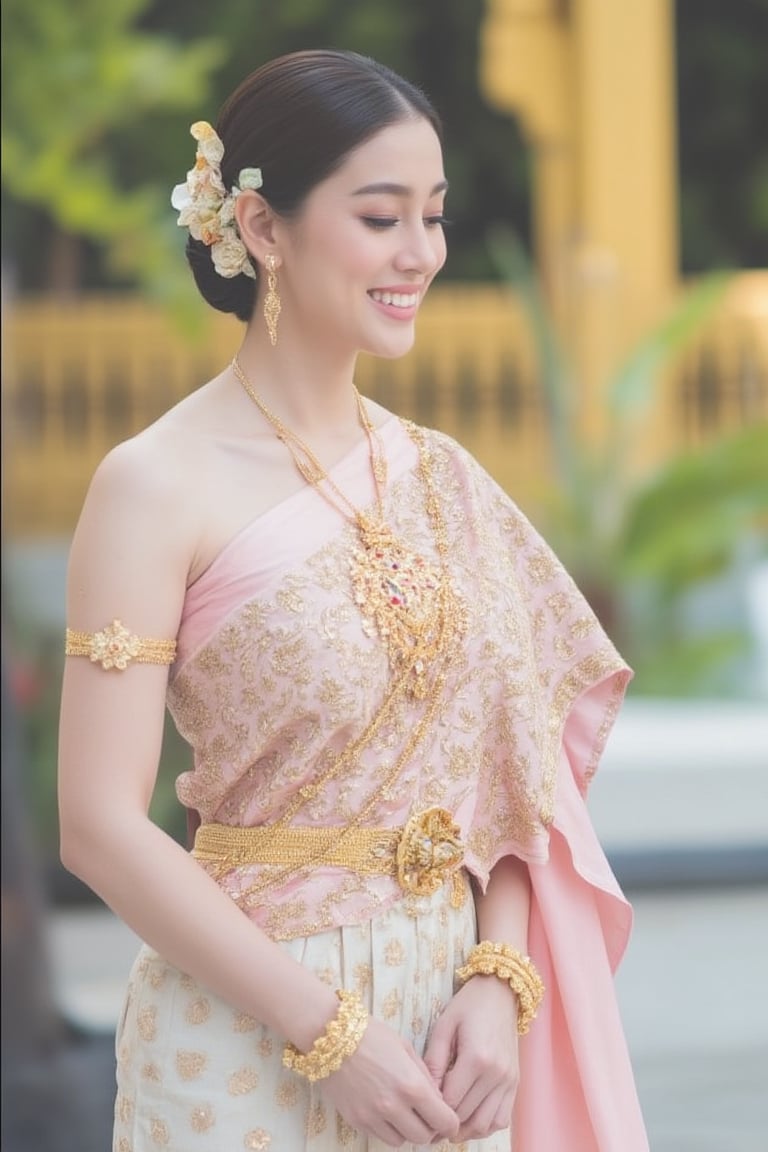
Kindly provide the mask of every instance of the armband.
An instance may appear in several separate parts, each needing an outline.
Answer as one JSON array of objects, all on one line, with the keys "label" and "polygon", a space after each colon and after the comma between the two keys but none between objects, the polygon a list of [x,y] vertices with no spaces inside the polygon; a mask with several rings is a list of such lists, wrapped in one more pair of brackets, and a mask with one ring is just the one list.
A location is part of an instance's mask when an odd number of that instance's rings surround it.
[{"label": "armband", "polygon": [[176,656],[177,645],[175,640],[143,638],[133,634],[118,619],[114,619],[107,627],[94,633],[66,629],[65,656],[87,656],[91,662],[101,664],[103,669],[124,670],[133,662],[167,665],[172,664]]}]

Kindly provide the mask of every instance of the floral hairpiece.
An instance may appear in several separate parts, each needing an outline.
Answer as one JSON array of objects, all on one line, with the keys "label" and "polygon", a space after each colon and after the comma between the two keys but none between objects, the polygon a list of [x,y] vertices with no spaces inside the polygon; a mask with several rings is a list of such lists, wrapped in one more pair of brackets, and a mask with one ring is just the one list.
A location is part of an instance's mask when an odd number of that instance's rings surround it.
[{"label": "floral hairpiece", "polygon": [[203,120],[191,125],[190,133],[198,143],[195,166],[188,172],[186,182],[175,187],[171,199],[172,206],[179,211],[178,226],[187,227],[192,237],[210,247],[214,267],[220,276],[231,279],[241,273],[256,278],[256,273],[238,233],[234,212],[236,198],[243,189],[258,190],[262,185],[262,174],[260,168],[245,168],[240,171],[237,181],[229,192],[224,186],[221,173],[221,163],[224,153],[223,143],[211,125]]}]

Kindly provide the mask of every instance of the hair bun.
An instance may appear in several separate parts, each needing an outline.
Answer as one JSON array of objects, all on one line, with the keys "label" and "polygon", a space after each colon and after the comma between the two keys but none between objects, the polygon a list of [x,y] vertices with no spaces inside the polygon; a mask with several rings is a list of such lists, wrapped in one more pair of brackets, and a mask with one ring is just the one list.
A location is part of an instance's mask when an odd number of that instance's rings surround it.
[{"label": "hair bun", "polygon": [[244,274],[229,278],[223,277],[216,271],[211,255],[211,248],[189,235],[186,246],[186,256],[199,291],[205,300],[214,308],[224,313],[233,314],[242,321],[247,323],[251,318],[255,306],[256,280]]}]

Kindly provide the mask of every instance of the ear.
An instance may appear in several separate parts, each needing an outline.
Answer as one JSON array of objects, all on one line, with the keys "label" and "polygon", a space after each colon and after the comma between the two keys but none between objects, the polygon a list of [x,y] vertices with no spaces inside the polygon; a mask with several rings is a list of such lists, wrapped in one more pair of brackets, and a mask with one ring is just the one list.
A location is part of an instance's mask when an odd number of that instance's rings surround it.
[{"label": "ear", "polygon": [[251,256],[262,266],[268,253],[274,254],[276,246],[275,230],[276,216],[266,200],[256,190],[246,189],[239,193],[235,201],[234,212],[240,238]]}]

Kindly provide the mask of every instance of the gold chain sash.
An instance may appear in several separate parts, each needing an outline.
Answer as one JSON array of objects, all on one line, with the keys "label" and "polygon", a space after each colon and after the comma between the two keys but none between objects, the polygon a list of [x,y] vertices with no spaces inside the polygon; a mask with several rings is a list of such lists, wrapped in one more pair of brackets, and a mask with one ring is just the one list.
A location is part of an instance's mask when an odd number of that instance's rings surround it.
[{"label": "gold chain sash", "polygon": [[284,828],[271,826],[241,827],[210,823],[197,828],[192,854],[217,879],[236,868],[256,865],[301,868],[309,864],[339,867],[365,875],[388,875],[396,877],[404,892],[414,895],[431,895],[450,879],[456,880],[465,854],[459,830],[448,810],[432,808],[414,814],[403,828],[381,829],[360,827],[344,828],[300,826]]}]

